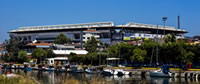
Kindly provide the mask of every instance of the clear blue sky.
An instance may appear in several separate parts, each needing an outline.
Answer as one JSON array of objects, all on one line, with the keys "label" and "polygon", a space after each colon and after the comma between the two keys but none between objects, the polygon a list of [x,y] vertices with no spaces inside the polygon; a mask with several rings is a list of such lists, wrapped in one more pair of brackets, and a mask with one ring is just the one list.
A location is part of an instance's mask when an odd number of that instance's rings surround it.
[{"label": "clear blue sky", "polygon": [[27,26],[51,25],[62,24],[71,24],[80,23],[97,22],[112,21],[116,24],[124,24],[128,22],[133,22],[160,25],[163,23],[161,18],[164,16],[169,17],[165,24],[168,26],[172,26],[177,27],[177,16],[180,15],[181,17],[181,28],[190,31],[186,36],[200,35],[200,31],[199,27],[200,23],[200,0],[0,0],[0,42],[4,41],[5,39],[9,39],[9,34],[6,33],[13,29],[18,29],[18,27]]}]

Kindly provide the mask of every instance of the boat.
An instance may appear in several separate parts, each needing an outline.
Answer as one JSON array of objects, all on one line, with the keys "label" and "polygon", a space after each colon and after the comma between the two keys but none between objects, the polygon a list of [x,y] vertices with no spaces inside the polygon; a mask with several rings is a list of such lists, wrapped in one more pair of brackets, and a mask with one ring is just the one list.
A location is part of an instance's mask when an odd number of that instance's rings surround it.
[{"label": "boat", "polygon": [[67,72],[79,73],[83,73],[84,71],[82,67],[75,65],[71,66],[68,70],[67,68]]},{"label": "boat", "polygon": [[124,75],[131,75],[131,72],[127,71],[124,71]]},{"label": "boat", "polygon": [[32,70],[38,70],[38,68],[39,67],[36,66],[32,67]]},{"label": "boat", "polygon": [[54,71],[55,70],[54,66],[49,66],[43,69],[46,71]]},{"label": "boat", "polygon": [[27,71],[32,71],[32,68],[30,67],[25,67],[24,70]]},{"label": "boat", "polygon": [[150,76],[153,77],[173,77],[174,75],[174,73],[169,72],[169,69],[167,65],[163,66],[162,65],[162,69],[154,71],[150,71]]},{"label": "boat", "polygon": [[115,69],[114,71],[114,75],[119,75],[120,76],[125,75],[129,75],[132,74],[128,71],[125,71],[122,69]]},{"label": "boat", "polygon": [[114,73],[114,71],[110,69],[104,69],[102,73],[104,75],[113,75]]},{"label": "boat", "polygon": [[124,75],[124,71],[121,69],[115,69],[114,71],[114,75],[119,75],[120,76]]},{"label": "boat", "polygon": [[[168,65],[163,65],[160,70],[152,71],[150,71],[150,76],[153,77],[172,77],[174,74],[169,71],[169,69]],[[159,65],[158,60],[158,46],[156,46],[156,61],[157,67]],[[158,30],[156,36],[154,39],[155,41],[159,42],[158,39]],[[153,53],[152,54],[150,64],[151,66],[152,63]],[[153,49],[152,53],[153,51],[154,53],[154,47]],[[157,27],[158,29],[158,26]]]},{"label": "boat", "polygon": [[19,75],[11,73],[9,74],[4,75],[9,78],[15,77],[19,77]]},{"label": "boat", "polygon": [[28,64],[25,64],[24,67],[24,71],[32,71],[32,67]]},{"label": "boat", "polygon": [[91,74],[95,74],[96,72],[91,70],[91,68],[90,70],[89,68],[85,70],[86,73]]}]

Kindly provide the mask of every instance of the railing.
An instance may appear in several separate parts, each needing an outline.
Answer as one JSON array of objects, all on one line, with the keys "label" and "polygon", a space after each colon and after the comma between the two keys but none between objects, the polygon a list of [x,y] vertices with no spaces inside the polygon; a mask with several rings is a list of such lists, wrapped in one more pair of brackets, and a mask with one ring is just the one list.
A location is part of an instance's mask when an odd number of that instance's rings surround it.
[{"label": "railing", "polygon": [[16,31],[25,31],[40,30],[46,30],[59,29],[63,29],[78,28],[84,28],[99,27],[105,27],[114,26],[113,22],[102,22],[98,23],[90,23],[80,24],[76,24],[62,25],[53,25],[43,26],[39,26],[25,27],[20,27],[19,30]]}]

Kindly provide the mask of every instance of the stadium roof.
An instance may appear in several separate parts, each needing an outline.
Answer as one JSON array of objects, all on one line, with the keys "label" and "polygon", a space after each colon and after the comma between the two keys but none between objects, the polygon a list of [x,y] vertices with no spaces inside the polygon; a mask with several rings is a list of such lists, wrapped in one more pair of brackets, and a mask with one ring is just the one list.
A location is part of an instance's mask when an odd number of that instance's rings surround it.
[{"label": "stadium roof", "polygon": [[142,28],[157,29],[157,28],[162,30],[176,31],[187,32],[186,30],[178,29],[177,29],[174,27],[165,26],[165,29],[164,27],[159,25],[158,28],[157,25],[148,24],[134,23],[128,23],[124,25],[118,25],[114,26],[114,23],[112,22],[98,22],[96,23],[91,23],[75,24],[68,24],[58,25],[54,25],[38,26],[23,27],[19,27],[19,29],[17,30],[11,30],[9,33],[25,32],[30,31],[40,31],[44,30],[42,31],[47,30],[57,30],[70,29],[85,28],[96,28],[100,27],[98,28],[102,27],[123,27],[138,28]]},{"label": "stadium roof", "polygon": [[163,27],[165,26],[157,25],[148,24],[136,23],[128,23],[125,25],[118,25],[115,27],[130,27],[143,28],[155,29],[168,30],[175,31],[179,31],[188,32],[186,30],[180,29],[176,29],[175,27],[167,26]]}]

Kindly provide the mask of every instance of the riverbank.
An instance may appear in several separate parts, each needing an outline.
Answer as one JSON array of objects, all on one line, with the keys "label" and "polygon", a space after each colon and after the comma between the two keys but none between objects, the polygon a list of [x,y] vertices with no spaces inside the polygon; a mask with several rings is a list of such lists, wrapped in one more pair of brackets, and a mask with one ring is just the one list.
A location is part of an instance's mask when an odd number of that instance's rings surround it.
[{"label": "riverbank", "polygon": [[24,76],[20,75],[16,77],[7,77],[6,75],[2,75],[1,77],[0,75],[0,83],[3,84],[37,84],[36,81],[32,80],[29,76]]},{"label": "riverbank", "polygon": [[[181,77],[163,78],[157,77],[143,76],[139,75],[139,74],[139,72],[135,73],[135,75],[130,75],[118,76],[117,75],[105,76],[101,74],[97,74],[79,73],[71,73],[59,72],[55,72],[43,71],[33,70],[29,72],[24,72],[24,70],[14,69],[12,69],[11,73],[15,74],[24,75],[24,77],[29,78],[34,78],[41,84],[120,84],[118,83],[125,84],[195,84],[199,84],[200,82],[199,78],[192,77],[188,77],[189,76],[192,76],[191,72],[190,75],[189,74],[188,72],[184,74],[186,75],[187,77]],[[6,84],[16,84],[17,83],[6,83]],[[5,83],[2,83],[0,81],[0,84],[5,84]],[[35,82],[32,84],[36,84]],[[18,82],[17,84],[20,84]],[[27,84],[29,84],[28,82]]]},{"label": "riverbank", "polygon": [[[47,84],[45,83],[44,83],[40,80],[31,76],[30,73],[25,74],[27,75],[23,74],[19,73],[21,74],[16,74],[16,76],[8,77],[9,74],[6,74],[0,75],[0,84]],[[114,84],[114,82],[112,81],[107,81],[102,78],[96,77],[90,78],[92,79],[88,79],[82,78],[84,79],[78,79],[72,76],[68,76],[70,77],[61,78],[56,81],[60,81],[54,84],[105,84],[105,83]],[[51,83],[53,84],[55,83]]]}]

